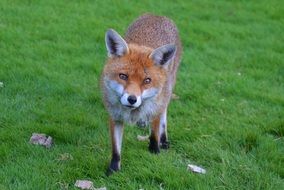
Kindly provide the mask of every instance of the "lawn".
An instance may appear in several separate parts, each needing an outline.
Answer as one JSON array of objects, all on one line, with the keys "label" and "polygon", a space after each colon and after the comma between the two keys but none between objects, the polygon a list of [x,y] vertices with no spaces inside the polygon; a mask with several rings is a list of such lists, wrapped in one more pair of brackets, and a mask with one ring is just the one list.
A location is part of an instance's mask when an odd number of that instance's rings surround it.
[{"label": "lawn", "polygon": [[[107,189],[242,189],[284,189],[284,32],[284,1],[235,1],[187,0],[165,1],[99,1],[51,0],[47,1],[9,0],[0,0],[0,80],[3,84],[0,88],[0,189],[23,190],[62,189],[75,189],[74,184],[77,179],[88,179],[94,182],[95,187],[107,187]],[[168,117],[170,149],[155,155],[148,152],[147,142],[137,141],[137,135],[146,135],[149,129],[141,129],[134,126],[127,126],[124,135],[121,172],[108,177],[104,175],[111,156],[108,127],[108,115],[103,106],[99,85],[100,74],[104,65],[106,54],[104,35],[108,28],[113,28],[122,34],[136,17],[146,12],[169,16],[178,26],[183,45],[183,54],[176,85],[175,94],[180,98],[171,102]],[[54,138],[54,146],[50,149],[29,144],[29,139],[33,132],[46,133]],[[186,171],[189,163],[201,166],[207,170],[206,174],[197,174]]]}]

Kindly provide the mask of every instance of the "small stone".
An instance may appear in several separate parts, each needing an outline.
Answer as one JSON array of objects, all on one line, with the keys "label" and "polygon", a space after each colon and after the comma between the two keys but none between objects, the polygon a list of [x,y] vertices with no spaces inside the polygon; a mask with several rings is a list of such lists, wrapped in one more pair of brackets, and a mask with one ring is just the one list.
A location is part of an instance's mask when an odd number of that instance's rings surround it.
[{"label": "small stone", "polygon": [[46,148],[50,148],[52,144],[52,137],[45,135],[46,134],[33,133],[31,138],[30,139],[30,143],[33,144],[45,146]]},{"label": "small stone", "polygon": [[206,173],[206,170],[198,166],[194,165],[188,164],[188,170],[192,171],[192,172],[204,174]]},{"label": "small stone", "polygon": [[140,141],[148,141],[149,140],[149,136],[147,135],[145,136],[137,135],[137,140]]},{"label": "small stone", "polygon": [[94,189],[93,184],[93,182],[86,180],[77,180],[75,184],[75,187],[77,187],[81,189],[88,189],[86,190],[90,189]]},{"label": "small stone", "polygon": [[48,136],[48,138],[46,140],[43,144],[45,147],[50,148],[52,144],[52,137]]},{"label": "small stone", "polygon": [[224,99],[220,99],[220,101],[224,102],[226,100]]},{"label": "small stone", "polygon": [[4,83],[2,82],[0,82],[0,88],[4,87]]}]

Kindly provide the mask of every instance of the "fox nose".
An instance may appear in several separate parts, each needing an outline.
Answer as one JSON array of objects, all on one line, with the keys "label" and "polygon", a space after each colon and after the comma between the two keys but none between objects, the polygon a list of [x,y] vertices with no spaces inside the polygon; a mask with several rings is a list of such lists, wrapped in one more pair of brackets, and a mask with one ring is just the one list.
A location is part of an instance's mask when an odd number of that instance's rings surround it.
[{"label": "fox nose", "polygon": [[136,103],[137,101],[137,100],[136,96],[132,95],[130,95],[127,99],[130,104],[132,105]]}]

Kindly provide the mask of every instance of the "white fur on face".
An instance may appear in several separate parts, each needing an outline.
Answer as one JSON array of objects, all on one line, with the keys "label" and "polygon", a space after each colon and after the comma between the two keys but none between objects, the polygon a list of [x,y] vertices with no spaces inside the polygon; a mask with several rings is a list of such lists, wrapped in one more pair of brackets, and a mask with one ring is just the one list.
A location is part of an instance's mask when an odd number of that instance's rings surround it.
[{"label": "white fur on face", "polygon": [[[148,121],[149,119],[148,117],[154,114],[157,110],[159,106],[155,97],[159,93],[159,89],[149,89],[145,90],[138,98],[137,96],[137,102],[133,105],[138,107],[129,108],[123,105],[129,105],[127,93],[122,99],[122,97],[124,94],[124,88],[117,80],[112,80],[105,75],[103,82],[105,90],[104,94],[107,102],[107,108],[111,116],[114,120],[121,121],[134,124],[140,119]],[[136,109],[139,109],[139,112],[135,112]]]},{"label": "white fur on face", "polygon": [[[108,80],[107,84],[108,88],[114,92],[115,93],[109,93],[108,96],[109,101],[113,104],[122,103],[120,104],[124,106],[128,106],[131,108],[128,110],[132,110],[137,108],[140,107],[143,102],[144,101],[148,101],[156,95],[158,94],[158,89],[156,88],[151,88],[144,90],[141,96],[136,96],[137,100],[133,105],[130,104],[128,100],[128,97],[131,95],[126,92],[124,92],[124,88],[123,85],[122,85],[115,80]],[[143,107],[147,108],[150,106]],[[121,113],[120,111],[119,116]]]},{"label": "white fur on face", "polygon": [[128,97],[131,96],[127,93],[124,93],[120,100],[121,104],[125,106],[133,106],[133,108],[138,108],[141,104],[142,103],[141,96],[136,97],[137,99],[136,103],[132,104],[131,105],[128,101]]},{"label": "white fur on face", "polygon": [[112,79],[109,83],[110,88],[116,92],[118,94],[116,95],[122,96],[124,89],[123,85],[119,84],[117,81],[113,80]]},{"label": "white fur on face", "polygon": [[150,98],[154,96],[158,93],[158,89],[154,88],[151,88],[144,90],[142,94],[142,99],[144,100]]}]

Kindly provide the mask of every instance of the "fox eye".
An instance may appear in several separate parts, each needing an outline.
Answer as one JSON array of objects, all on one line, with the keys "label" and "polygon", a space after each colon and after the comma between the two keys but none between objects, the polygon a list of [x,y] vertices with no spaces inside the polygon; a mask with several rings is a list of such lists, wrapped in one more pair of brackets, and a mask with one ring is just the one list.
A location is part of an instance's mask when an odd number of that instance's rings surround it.
[{"label": "fox eye", "polygon": [[149,84],[151,82],[151,78],[148,78],[144,79],[144,84]]},{"label": "fox eye", "polygon": [[119,78],[123,80],[127,80],[128,78],[129,77],[125,74],[120,73],[119,76]]}]

